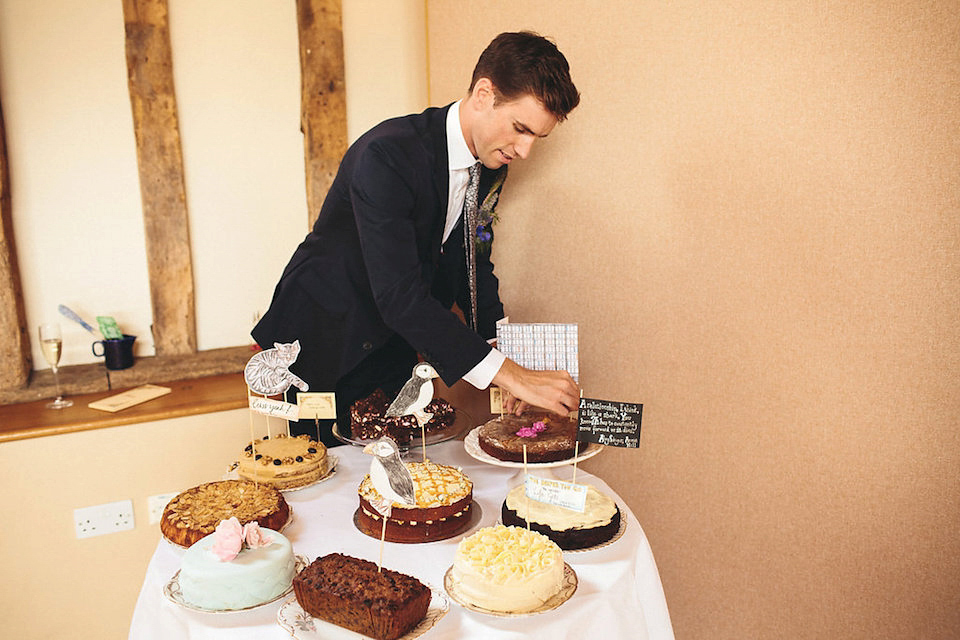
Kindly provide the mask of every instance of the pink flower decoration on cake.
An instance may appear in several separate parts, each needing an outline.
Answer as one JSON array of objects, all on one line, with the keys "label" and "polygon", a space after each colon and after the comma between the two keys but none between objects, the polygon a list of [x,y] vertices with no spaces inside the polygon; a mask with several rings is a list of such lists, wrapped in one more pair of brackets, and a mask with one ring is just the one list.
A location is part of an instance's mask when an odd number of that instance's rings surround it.
[{"label": "pink flower decoration on cake", "polygon": [[247,548],[253,549],[268,546],[274,541],[272,537],[264,534],[256,521],[246,523],[243,528],[243,538]]},{"label": "pink flower decoration on cake", "polygon": [[516,432],[516,436],[524,438],[533,438],[543,431],[547,429],[545,422],[541,421],[537,421],[528,427],[523,427]]},{"label": "pink flower decoration on cake", "polygon": [[224,520],[219,523],[214,533],[214,543],[211,550],[221,561],[225,562],[232,561],[239,553],[242,547],[244,539],[244,533],[243,528],[236,517],[232,517],[228,520]]}]

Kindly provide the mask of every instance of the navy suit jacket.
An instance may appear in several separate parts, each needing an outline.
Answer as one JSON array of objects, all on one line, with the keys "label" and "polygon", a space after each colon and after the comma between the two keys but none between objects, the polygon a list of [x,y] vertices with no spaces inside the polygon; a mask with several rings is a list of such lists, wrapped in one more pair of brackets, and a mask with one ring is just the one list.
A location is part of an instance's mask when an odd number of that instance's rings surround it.
[{"label": "navy suit jacket", "polygon": [[[258,344],[267,349],[277,342],[301,341],[301,355],[290,369],[305,379],[313,390],[333,390],[338,379],[356,367],[365,357],[399,337],[434,366],[446,385],[454,384],[491,350],[486,340],[495,336],[495,324],[504,314],[489,252],[477,252],[478,333],[472,330],[451,310],[453,302],[466,311],[470,308],[461,229],[454,230],[446,246],[441,246],[447,208],[449,175],[445,123],[448,106],[385,121],[367,132],[348,149],[314,226],[288,263],[276,288],[270,307],[252,333]],[[483,168],[480,190],[482,200],[496,172]]]}]

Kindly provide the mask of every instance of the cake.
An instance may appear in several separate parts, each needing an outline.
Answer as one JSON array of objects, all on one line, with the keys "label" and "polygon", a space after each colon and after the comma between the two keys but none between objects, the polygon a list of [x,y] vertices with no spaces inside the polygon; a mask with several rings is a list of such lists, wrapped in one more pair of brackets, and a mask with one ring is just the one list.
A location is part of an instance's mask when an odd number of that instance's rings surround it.
[{"label": "cake", "polygon": [[266,436],[261,440],[254,441],[247,445],[238,463],[237,469],[239,478],[267,484],[278,489],[291,489],[306,486],[325,476],[328,470],[327,453],[325,446],[307,435],[292,436],[282,433],[272,437]]},{"label": "cake", "polygon": [[577,420],[542,411],[526,412],[521,415],[505,414],[489,421],[481,426],[477,434],[479,448],[487,454],[500,460],[516,462],[524,462],[524,446],[526,446],[526,462],[551,462],[573,458],[576,448],[578,426]]},{"label": "cake", "polygon": [[520,527],[498,525],[483,528],[459,542],[449,577],[458,601],[486,610],[504,613],[523,613],[535,611],[543,606],[562,590],[564,578],[564,564],[561,549],[546,536]]},{"label": "cake", "polygon": [[501,519],[504,525],[514,525],[526,528],[529,518],[531,529],[547,536],[563,550],[582,549],[598,545],[611,539],[619,530],[621,514],[614,500],[596,490],[593,486],[588,485],[584,513],[574,510],[530,499],[525,495],[525,486],[521,484],[509,492],[502,506]]},{"label": "cake", "polygon": [[381,570],[372,562],[337,553],[333,553],[317,559],[295,577],[293,583],[296,599],[305,612],[314,617],[379,640],[393,640],[402,636],[415,627],[426,614],[431,600],[431,590],[414,577],[386,569]]},{"label": "cake", "polygon": [[161,532],[167,540],[183,547],[189,547],[215,530],[220,521],[236,516],[241,525],[255,521],[263,528],[279,531],[287,522],[290,516],[289,506],[280,492],[272,487],[243,480],[225,480],[202,484],[180,493],[167,504],[160,520]]},{"label": "cake", "polygon": [[[415,418],[411,415],[389,418],[384,416],[391,401],[382,390],[377,389],[373,394],[354,403],[351,407],[351,431],[353,439],[374,440],[386,435],[402,445],[410,443],[413,437],[420,437],[421,429]],[[423,411],[434,414],[424,427],[427,433],[441,431],[452,426],[455,420],[455,409],[445,400],[435,397]]]},{"label": "cake", "polygon": [[[238,540],[234,558],[225,557],[218,542],[219,532],[207,536],[190,546],[184,554],[177,580],[183,601],[190,606],[207,610],[238,610],[258,605],[275,599],[291,589],[296,563],[291,544],[287,538],[278,532],[259,528],[256,534],[247,533],[243,544]],[[246,526],[247,531],[257,526],[255,522]],[[258,543],[251,544],[250,538],[258,539]],[[236,527],[240,528],[239,522],[235,519]]]},{"label": "cake", "polygon": [[[405,463],[411,475],[415,489],[416,505],[392,504],[385,531],[386,539],[393,542],[428,542],[447,538],[459,532],[470,520],[473,495],[473,483],[461,470],[448,466],[426,461]],[[382,500],[368,473],[362,480],[358,488],[360,506],[357,515],[361,529],[379,538],[382,527],[382,516],[371,503]]]}]

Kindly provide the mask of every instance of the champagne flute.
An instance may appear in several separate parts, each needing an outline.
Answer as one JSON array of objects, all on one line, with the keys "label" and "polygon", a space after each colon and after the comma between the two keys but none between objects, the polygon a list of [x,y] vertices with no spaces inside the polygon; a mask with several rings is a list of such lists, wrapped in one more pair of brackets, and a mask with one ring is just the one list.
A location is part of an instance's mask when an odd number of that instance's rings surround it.
[{"label": "champagne flute", "polygon": [[42,353],[52,370],[56,386],[57,398],[46,405],[47,408],[62,409],[73,405],[73,401],[62,397],[60,386],[58,368],[62,347],[62,338],[59,324],[53,323],[51,324],[41,324],[39,328],[39,334]]}]

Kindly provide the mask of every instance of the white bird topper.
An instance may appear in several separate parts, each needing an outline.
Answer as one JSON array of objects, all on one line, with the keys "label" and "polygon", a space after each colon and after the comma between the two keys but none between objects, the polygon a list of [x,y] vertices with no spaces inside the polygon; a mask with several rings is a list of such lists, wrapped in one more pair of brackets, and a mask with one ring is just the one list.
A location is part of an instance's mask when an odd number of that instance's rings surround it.
[{"label": "white bird topper", "polygon": [[385,435],[378,440],[368,444],[364,447],[363,452],[374,456],[370,466],[370,476],[372,484],[382,498],[382,501],[372,500],[371,504],[383,517],[389,517],[393,503],[416,505],[415,487],[409,470],[400,458],[399,449],[395,441]]},{"label": "white bird topper", "polygon": [[433,399],[434,387],[432,379],[439,377],[433,366],[424,362],[416,365],[413,369],[411,377],[403,386],[398,394],[386,411],[386,417],[401,417],[407,415],[413,415],[421,427],[427,423],[434,414],[423,411]]}]

